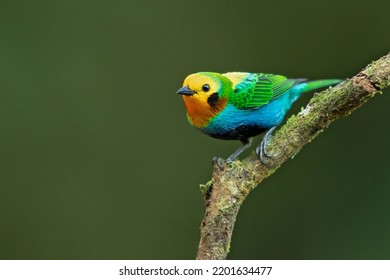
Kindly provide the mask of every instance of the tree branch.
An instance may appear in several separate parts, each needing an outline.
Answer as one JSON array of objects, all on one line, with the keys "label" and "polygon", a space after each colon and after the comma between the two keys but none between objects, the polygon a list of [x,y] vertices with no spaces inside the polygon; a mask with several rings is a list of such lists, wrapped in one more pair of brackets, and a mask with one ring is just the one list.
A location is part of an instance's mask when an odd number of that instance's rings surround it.
[{"label": "tree branch", "polygon": [[340,117],[349,115],[352,111],[364,104],[367,100],[385,88],[390,86],[390,53],[373,62],[355,76],[334,87],[314,95],[307,106],[297,115],[290,117],[286,123],[276,132],[266,149],[277,157],[270,159],[271,166],[266,166],[261,163],[256,155],[252,154],[241,162],[236,161],[229,165],[224,165],[220,168],[216,163],[213,169],[212,180],[205,185],[201,185],[206,206],[205,215],[200,228],[201,233],[197,259],[225,259],[229,251],[231,238],[238,211],[248,194],[267,177],[273,173],[286,161],[298,153],[303,146],[311,141],[333,122]]}]

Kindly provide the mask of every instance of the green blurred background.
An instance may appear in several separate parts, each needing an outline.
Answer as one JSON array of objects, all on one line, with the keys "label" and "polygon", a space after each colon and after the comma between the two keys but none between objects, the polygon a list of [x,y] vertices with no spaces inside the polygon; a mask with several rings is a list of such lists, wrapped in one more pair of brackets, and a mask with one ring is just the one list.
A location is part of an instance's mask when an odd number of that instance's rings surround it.
[{"label": "green blurred background", "polygon": [[[144,1],[108,1],[75,0],[71,1],[3,1],[0,5],[0,222],[0,259],[191,259],[195,257],[204,206],[198,186],[210,179],[212,156],[226,157],[241,144],[205,137],[187,123],[181,98],[176,93],[186,75],[199,71],[245,71],[279,73],[292,77],[306,77],[311,79],[351,77],[371,61],[390,51],[389,26],[390,0],[356,1]],[[233,236],[230,259],[390,259],[390,148],[389,117],[390,91],[386,90],[350,116],[336,122],[251,194],[240,211]],[[310,93],[295,105],[292,111],[297,113],[310,99]]]}]

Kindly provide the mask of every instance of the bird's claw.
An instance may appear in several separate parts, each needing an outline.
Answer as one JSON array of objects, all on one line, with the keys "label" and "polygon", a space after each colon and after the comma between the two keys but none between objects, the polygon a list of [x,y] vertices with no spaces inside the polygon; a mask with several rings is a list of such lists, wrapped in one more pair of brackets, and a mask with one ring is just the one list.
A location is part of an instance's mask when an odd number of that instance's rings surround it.
[{"label": "bird's claw", "polygon": [[267,132],[263,138],[260,144],[256,149],[256,153],[259,157],[259,158],[262,163],[263,164],[268,167],[270,166],[270,161],[269,163],[268,159],[272,159],[278,156],[267,151],[266,147],[271,139],[272,137],[272,133],[275,129],[276,127],[277,126],[273,127],[269,130]]},{"label": "bird's claw", "polygon": [[[225,162],[221,157],[215,157],[212,159],[212,163],[213,165],[217,164],[219,168],[222,168],[224,163],[225,163]],[[227,161],[226,162],[227,163],[231,163]]]},{"label": "bird's claw", "polygon": [[270,166],[268,159],[271,159],[275,157],[275,155],[271,154],[267,151],[265,147],[267,145],[263,144],[263,140],[258,147],[256,149],[256,154],[258,155],[261,162],[263,164],[268,167]]}]

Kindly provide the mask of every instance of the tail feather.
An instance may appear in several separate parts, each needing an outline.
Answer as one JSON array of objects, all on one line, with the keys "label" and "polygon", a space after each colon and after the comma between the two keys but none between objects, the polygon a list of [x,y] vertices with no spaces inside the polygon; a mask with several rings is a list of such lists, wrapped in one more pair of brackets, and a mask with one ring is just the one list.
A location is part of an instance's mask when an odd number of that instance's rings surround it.
[{"label": "tail feather", "polygon": [[337,84],[343,81],[344,80],[336,79],[327,79],[325,80],[318,80],[306,82],[306,86],[303,91],[304,92],[310,91],[313,90],[324,87],[327,87],[332,85]]},{"label": "tail feather", "polygon": [[320,88],[326,87],[332,85],[337,84],[343,81],[344,80],[336,79],[317,80],[313,81],[307,81],[304,79],[295,79],[297,83],[298,84],[294,85],[293,90],[290,94],[290,97],[291,103],[295,102],[303,93]]}]

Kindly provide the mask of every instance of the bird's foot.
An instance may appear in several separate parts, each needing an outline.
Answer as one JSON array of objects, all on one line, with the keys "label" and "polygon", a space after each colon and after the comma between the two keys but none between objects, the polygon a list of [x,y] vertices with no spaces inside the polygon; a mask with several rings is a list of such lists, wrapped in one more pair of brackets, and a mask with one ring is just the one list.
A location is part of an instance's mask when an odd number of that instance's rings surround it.
[{"label": "bird's foot", "polygon": [[274,154],[271,154],[271,153],[267,151],[266,147],[272,138],[272,133],[276,128],[276,126],[275,126],[270,129],[267,132],[263,138],[260,144],[256,149],[256,153],[259,157],[260,161],[266,166],[269,167],[270,165],[269,159],[275,158],[278,155]]},{"label": "bird's foot", "polygon": [[243,146],[240,147],[225,160],[219,157],[214,157],[212,161],[213,165],[214,165],[217,163],[220,168],[222,168],[224,164],[228,164],[231,165],[237,158],[242,152],[249,148],[252,142],[253,138],[249,138],[247,139],[243,139],[239,140],[243,143]]},{"label": "bird's foot", "polygon": [[212,163],[213,165],[217,164],[219,168],[223,168],[223,166],[227,164],[227,165],[231,165],[235,160],[235,158],[230,158],[230,157],[225,160],[223,158],[219,157],[215,157],[212,159]]},{"label": "bird's foot", "polygon": [[[223,159],[220,157],[215,157],[212,159],[212,163],[213,165],[217,164],[219,168],[222,168],[225,162],[224,159]],[[231,163],[227,161],[226,161],[226,163]]]}]

